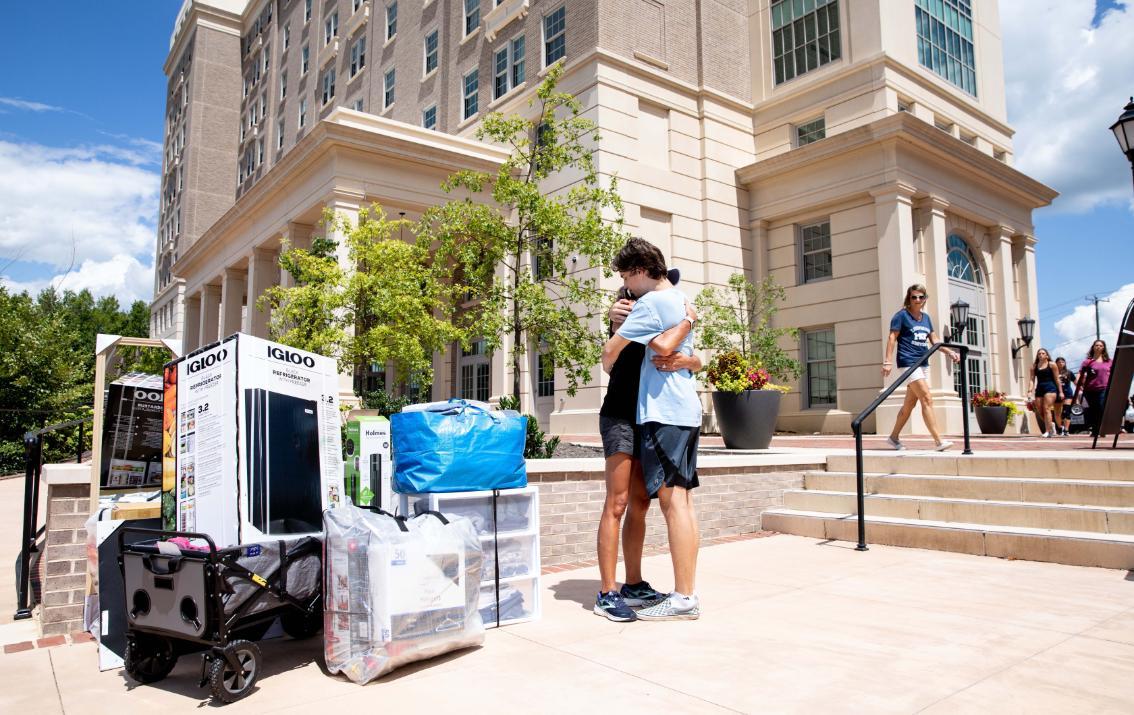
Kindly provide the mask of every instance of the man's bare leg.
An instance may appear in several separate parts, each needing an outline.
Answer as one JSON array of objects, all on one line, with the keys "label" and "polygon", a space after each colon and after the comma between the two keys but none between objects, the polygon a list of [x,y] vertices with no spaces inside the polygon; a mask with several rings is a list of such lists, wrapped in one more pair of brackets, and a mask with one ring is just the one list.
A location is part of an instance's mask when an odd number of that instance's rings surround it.
[{"label": "man's bare leg", "polygon": [[674,572],[675,591],[684,596],[691,596],[695,594],[695,584],[696,566],[699,547],[699,536],[692,496],[691,492],[683,487],[663,487],[658,492],[661,509],[666,520],[669,543]]}]

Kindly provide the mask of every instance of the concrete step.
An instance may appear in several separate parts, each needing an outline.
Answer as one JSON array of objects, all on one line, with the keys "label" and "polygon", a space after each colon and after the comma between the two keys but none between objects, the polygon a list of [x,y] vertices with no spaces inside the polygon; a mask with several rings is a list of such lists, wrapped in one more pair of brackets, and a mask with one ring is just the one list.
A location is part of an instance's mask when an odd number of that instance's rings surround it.
[{"label": "concrete step", "polygon": [[[936,475],[864,474],[865,493],[877,494],[1024,502],[1134,508],[1134,482],[1106,480],[1068,479],[1039,479],[1008,477],[967,477]],[[852,472],[835,472],[813,471],[804,474],[804,487],[810,490],[849,492],[856,492],[856,475]]]},{"label": "concrete step", "polygon": [[[867,516],[866,521],[866,544],[881,544],[1085,566],[1134,570],[1134,535],[1059,530],[878,516]],[[857,517],[850,513],[837,514],[782,508],[765,511],[762,518],[762,529],[816,538],[857,542]]]},{"label": "concrete step", "polygon": [[[867,515],[939,522],[976,523],[990,525],[1112,534],[1134,535],[1134,509],[1013,501],[1002,501],[879,494],[868,494],[864,510]],[[841,514],[857,513],[855,492],[806,490],[785,490],[784,506],[795,510]]]},{"label": "concrete step", "polygon": [[[1069,456],[1065,453],[1039,453],[1024,455],[1017,453],[979,453],[967,456],[959,454],[960,446],[956,445],[950,452],[940,453],[872,452],[864,455],[864,471],[870,473],[961,476],[1012,477],[1035,479],[1082,479],[1096,481],[1123,481],[1134,482],[1134,459],[1118,459],[1112,450],[1084,451],[1082,455]],[[827,458],[827,470],[837,472],[856,472],[855,455],[832,455]]]}]

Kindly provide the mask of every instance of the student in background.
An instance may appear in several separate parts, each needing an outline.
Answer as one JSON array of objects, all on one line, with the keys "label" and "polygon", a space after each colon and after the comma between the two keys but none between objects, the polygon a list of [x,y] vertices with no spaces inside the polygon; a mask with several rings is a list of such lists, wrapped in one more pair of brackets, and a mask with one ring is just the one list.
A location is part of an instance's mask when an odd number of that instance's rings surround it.
[{"label": "student in background", "polygon": [[1041,347],[1036,353],[1031,373],[1033,387],[1034,411],[1039,427],[1041,437],[1048,438],[1053,437],[1055,429],[1052,419],[1052,413],[1057,397],[1061,397],[1060,377],[1055,364],[1051,359],[1049,351]]},{"label": "student in background", "polygon": [[1069,435],[1071,412],[1075,389],[1075,375],[1067,367],[1065,357],[1056,357],[1056,371],[1059,376],[1062,394],[1057,396],[1054,406],[1054,422],[1058,435],[1065,437]]},{"label": "student in background", "polygon": [[1097,435],[1102,408],[1105,401],[1111,366],[1111,361],[1105,343],[1101,340],[1097,340],[1091,345],[1086,358],[1081,364],[1078,379],[1078,389],[1081,393],[1085,402],[1085,423],[1091,430],[1093,435]]}]

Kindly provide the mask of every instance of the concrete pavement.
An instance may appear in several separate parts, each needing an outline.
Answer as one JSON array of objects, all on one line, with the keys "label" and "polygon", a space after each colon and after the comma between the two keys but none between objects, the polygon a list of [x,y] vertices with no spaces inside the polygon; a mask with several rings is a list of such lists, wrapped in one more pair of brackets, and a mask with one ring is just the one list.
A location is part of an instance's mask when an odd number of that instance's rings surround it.
[{"label": "concrete pavement", "polygon": [[[1120,571],[998,559],[882,546],[857,554],[849,544],[780,535],[706,547],[701,550],[698,588],[705,614],[696,622],[614,624],[590,613],[599,578],[593,566],[544,576],[542,621],[488,632],[484,646],[406,668],[363,688],[323,674],[320,641],[264,643],[266,670],[255,693],[226,710],[292,713],[458,709],[469,712],[798,712],[941,713],[964,712],[1130,712],[1134,706],[1134,575]],[[0,712],[69,713],[142,712],[192,712],[208,701],[196,686],[198,659],[187,656],[166,682],[139,687],[118,671],[98,673],[92,643],[0,655]],[[659,588],[671,586],[668,555],[647,557],[645,573]]]}]

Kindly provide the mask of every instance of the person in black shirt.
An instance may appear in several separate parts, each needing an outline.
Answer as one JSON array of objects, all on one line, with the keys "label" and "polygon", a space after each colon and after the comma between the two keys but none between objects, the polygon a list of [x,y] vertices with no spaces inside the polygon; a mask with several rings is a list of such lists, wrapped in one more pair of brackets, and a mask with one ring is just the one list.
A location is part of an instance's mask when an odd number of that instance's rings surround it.
[{"label": "person in black shirt", "polygon": [[[646,527],[646,515],[650,502],[638,457],[638,430],[636,419],[640,373],[645,354],[645,345],[630,343],[624,349],[611,369],[606,396],[600,410],[600,431],[604,447],[606,495],[598,531],[598,557],[601,585],[593,611],[614,621],[631,621],[637,618],[631,607],[650,606],[664,599],[668,595],[656,591],[642,578],[641,563]],[[668,371],[687,369],[696,372],[703,366],[699,357],[682,355],[677,349],[691,328],[692,322],[684,321],[654,339],[650,346],[660,355],[652,360],[659,370]],[[623,287],[609,313],[612,335],[634,306],[633,296]],[[625,513],[625,520],[622,524],[622,543],[626,578],[621,590],[615,590],[620,522]],[[670,282],[676,284],[681,276],[676,268],[668,272]],[[697,318],[691,307],[686,307],[692,319]]]}]

